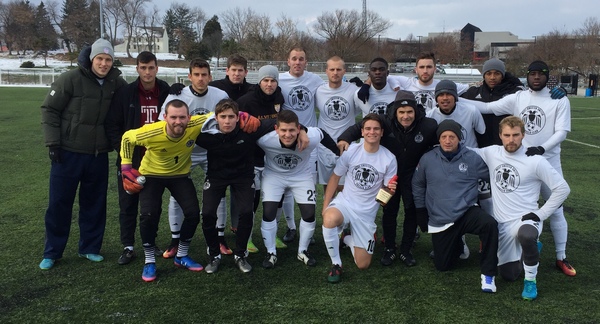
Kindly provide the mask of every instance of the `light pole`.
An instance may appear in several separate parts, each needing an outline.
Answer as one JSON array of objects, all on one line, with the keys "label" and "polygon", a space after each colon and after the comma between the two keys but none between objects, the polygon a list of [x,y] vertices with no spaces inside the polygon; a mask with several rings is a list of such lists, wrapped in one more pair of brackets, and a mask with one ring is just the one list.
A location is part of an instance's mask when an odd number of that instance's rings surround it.
[{"label": "light pole", "polygon": [[100,25],[100,38],[104,38],[105,34],[104,36],[103,16],[103,1],[101,0],[99,2],[99,7]]},{"label": "light pole", "polygon": [[418,40],[418,51],[420,54],[421,50],[421,38],[424,36],[417,36]]}]

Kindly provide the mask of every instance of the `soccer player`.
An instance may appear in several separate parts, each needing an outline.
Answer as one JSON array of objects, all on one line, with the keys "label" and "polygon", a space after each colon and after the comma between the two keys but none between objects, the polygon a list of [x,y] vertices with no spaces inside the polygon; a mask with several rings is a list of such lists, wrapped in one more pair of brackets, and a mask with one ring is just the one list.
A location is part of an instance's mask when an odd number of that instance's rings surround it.
[{"label": "soccer player", "polygon": [[[346,228],[351,226],[350,235],[343,236],[343,242],[350,247],[355,263],[359,269],[366,269],[370,266],[375,243],[375,234],[377,227],[375,220],[379,205],[375,199],[379,190],[386,184],[392,192],[396,189],[396,181],[390,181],[397,171],[397,162],[395,156],[389,151],[379,145],[384,133],[379,115],[372,113],[365,116],[361,123],[361,131],[364,141],[360,143],[354,143],[349,146],[348,150],[341,155],[330,178],[325,194],[322,212],[323,220],[323,238],[333,265],[328,275],[328,282],[335,283],[340,281],[342,272],[342,263],[339,252],[340,244],[338,236]],[[343,191],[334,196],[340,179],[344,174],[347,180]]]},{"label": "soccer player", "polygon": [[[523,145],[527,148],[526,152],[527,156],[540,155],[546,158],[557,172],[562,176],[562,171],[560,159],[561,142],[565,140],[568,133],[571,129],[571,122],[570,103],[567,97],[556,96],[557,89],[550,90],[546,87],[549,76],[549,66],[542,61],[533,61],[528,68],[527,79],[529,90],[521,91],[507,96],[497,101],[486,103],[471,101],[482,113],[493,113],[497,115],[509,114],[520,117],[525,123],[526,136],[523,140]],[[554,239],[556,254],[556,267],[569,276],[576,276],[576,271],[566,258],[566,247],[568,232],[568,225],[564,215],[563,207],[559,206],[550,217],[550,225]],[[546,201],[550,194],[550,189],[542,185],[541,195]]]},{"label": "soccer player", "polygon": [[[181,227],[181,233],[174,262],[176,266],[188,269],[192,271],[202,271],[204,267],[188,256],[188,250],[192,239],[200,220],[200,208],[194,184],[189,175],[192,163],[191,157],[195,142],[205,121],[213,114],[190,116],[188,106],[183,100],[173,99],[165,104],[163,121],[145,125],[140,128],[126,131],[123,136],[121,147],[121,173],[125,190],[135,193],[140,192],[140,232],[145,254],[145,263],[142,274],[142,279],[147,282],[156,280],[155,249],[155,239],[160,218],[163,191],[166,187],[175,199],[180,202],[184,217]],[[132,168],[132,162],[133,152],[136,145],[146,147],[146,152],[141,162],[139,172]],[[145,177],[145,185],[141,185],[136,180],[142,173]],[[245,115],[241,120],[247,120],[249,116]],[[254,128],[258,126],[258,120],[255,120]]]},{"label": "soccer player", "polygon": [[263,268],[273,268],[277,261],[277,257],[275,241],[277,229],[276,215],[279,202],[284,192],[291,191],[299,207],[301,215],[300,230],[297,259],[309,266],[316,266],[316,261],[308,251],[308,246],[315,229],[316,222],[315,215],[316,193],[314,181],[310,173],[311,166],[310,155],[320,142],[332,151],[338,151],[335,143],[327,133],[315,127],[308,127],[309,144],[307,148],[301,151],[297,146],[297,138],[300,131],[300,125],[297,115],[291,110],[281,110],[278,115],[274,133],[270,133],[260,138],[257,143],[265,153],[265,166],[261,186],[263,205],[263,219],[261,225],[261,231],[267,252],[267,256],[263,263]]},{"label": "soccer player", "polygon": [[478,193],[478,180],[489,178],[488,169],[482,158],[462,144],[463,126],[451,119],[444,119],[438,126],[437,133],[440,145],[422,156],[414,173],[412,184],[415,205],[421,230],[431,233],[435,268],[441,271],[449,271],[464,251],[462,237],[467,233],[478,235],[482,243],[480,266],[481,272],[481,288],[483,292],[496,293],[495,278],[497,274],[498,225],[495,219],[477,205]]},{"label": "soccer player", "polygon": [[384,58],[378,57],[372,60],[369,66],[368,76],[372,86],[366,85],[368,92],[368,98],[364,101],[360,99],[359,92],[361,90],[355,92],[355,105],[362,111],[363,117],[370,113],[376,113],[380,115],[385,115],[387,107],[395,99],[396,92],[392,86],[388,83],[387,79],[389,75],[388,63]]},{"label": "soccer player", "polygon": [[105,229],[108,180],[108,154],[112,149],[104,128],[105,118],[115,91],[127,83],[120,77],[121,72],[113,66],[114,53],[112,45],[104,39],[97,39],[92,46],[82,50],[78,59],[79,67],[61,74],[53,84],[41,107],[42,125],[51,163],[48,207],[45,214],[45,245],[42,260],[39,265],[40,269],[47,270],[53,267],[56,260],[62,258],[69,236],[74,201],[79,187],[79,222],[80,235],[78,247],[79,256],[98,263],[104,259],[100,254]]},{"label": "soccer player", "polygon": [[[148,51],[144,51],[139,53],[136,59],[136,70],[139,76],[135,81],[117,90],[114,96],[105,122],[106,134],[114,150],[119,153],[123,133],[128,130],[138,128],[143,125],[157,121],[160,110],[169,92],[169,85],[164,81],[157,78],[158,66],[156,56]],[[118,260],[118,264],[123,265],[130,263],[135,256],[134,250],[135,230],[137,225],[139,194],[127,194],[123,188],[121,176],[121,162],[119,154],[116,161],[117,167],[117,183],[120,213],[119,214],[120,236],[121,242],[124,248],[122,253]],[[133,153],[132,162],[132,167],[138,170],[144,152],[141,147],[136,147]],[[163,253],[157,248],[156,253],[159,257]]]},{"label": "soccer player", "polygon": [[[525,271],[524,288],[522,292],[522,298],[529,300],[535,299],[537,295],[536,277],[539,263],[538,239],[542,229],[543,221],[552,216],[568,196],[570,189],[567,183],[559,172],[543,157],[536,155],[528,157],[525,145],[526,131],[526,125],[520,117],[510,116],[502,120],[500,124],[500,136],[504,146],[493,145],[485,148],[475,149],[489,167],[490,180],[493,185],[493,217],[498,221],[499,231],[498,263],[500,276],[509,281],[515,281],[523,270]],[[541,186],[545,186],[551,191],[543,206],[538,207]]]}]

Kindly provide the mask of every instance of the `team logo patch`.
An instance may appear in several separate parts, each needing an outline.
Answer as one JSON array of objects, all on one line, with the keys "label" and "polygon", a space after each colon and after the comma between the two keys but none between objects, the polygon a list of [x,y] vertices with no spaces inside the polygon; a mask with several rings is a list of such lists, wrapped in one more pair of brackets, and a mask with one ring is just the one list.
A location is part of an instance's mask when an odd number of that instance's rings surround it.
[{"label": "team logo patch", "polygon": [[528,135],[533,135],[538,133],[544,128],[546,121],[546,116],[544,112],[540,107],[536,106],[527,106],[521,113],[521,118],[525,125],[525,133]]},{"label": "team logo patch", "polygon": [[374,113],[380,115],[385,115],[387,110],[387,107],[388,103],[384,102],[377,102],[370,107],[369,113]]},{"label": "team logo patch", "polygon": [[204,115],[210,113],[211,111],[205,108],[199,107],[190,110],[190,115],[194,116],[195,115]]},{"label": "team logo patch", "polygon": [[433,95],[433,91],[414,91],[415,98],[417,102],[417,104],[420,104],[428,111],[434,108],[435,106],[435,101]]},{"label": "team logo patch", "polygon": [[359,164],[352,169],[352,179],[356,187],[365,190],[371,189],[378,181],[380,177],[378,172],[372,165],[368,164]]},{"label": "team logo patch", "polygon": [[461,124],[461,134],[462,138],[460,142],[461,145],[464,145],[466,141],[467,135],[467,131]]},{"label": "team logo patch", "polygon": [[312,100],[312,94],[309,89],[303,86],[296,86],[289,92],[288,96],[288,100],[293,110],[303,111],[309,108],[311,104]]},{"label": "team logo patch", "polygon": [[501,164],[494,169],[494,181],[497,187],[501,192],[508,193],[515,191],[519,187],[520,181],[520,176],[516,168],[509,164]]},{"label": "team logo patch", "polygon": [[458,167],[460,172],[463,172],[464,173],[468,171],[468,165],[465,163],[460,163]]},{"label": "team logo patch", "polygon": [[419,132],[415,135],[414,139],[415,143],[422,143],[424,139],[424,137],[421,132]]},{"label": "team logo patch", "polygon": [[281,107],[281,106],[280,104],[276,104],[275,103],[274,108],[277,113],[280,111]]},{"label": "team logo patch", "polygon": [[277,165],[283,169],[288,170],[294,169],[302,160],[303,159],[299,156],[294,154],[279,154],[274,157],[273,160]]},{"label": "team logo patch", "polygon": [[192,139],[188,140],[186,143],[186,147],[192,147],[195,143],[196,142]]},{"label": "team logo patch", "polygon": [[331,120],[339,121],[344,119],[348,116],[349,112],[349,104],[345,98],[338,96],[331,97],[326,103],[323,110]]}]

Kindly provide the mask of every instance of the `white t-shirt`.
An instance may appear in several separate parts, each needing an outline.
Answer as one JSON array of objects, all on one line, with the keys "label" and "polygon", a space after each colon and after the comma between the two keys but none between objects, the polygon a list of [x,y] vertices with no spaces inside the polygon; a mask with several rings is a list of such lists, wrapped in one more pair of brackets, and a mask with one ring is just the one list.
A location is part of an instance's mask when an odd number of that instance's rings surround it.
[{"label": "white t-shirt", "polygon": [[[435,87],[440,80],[434,79],[432,83],[428,85],[422,85],[419,81],[417,77],[410,77],[395,75],[390,75],[387,79],[389,84],[394,88],[399,87],[399,90],[404,90],[413,92],[418,103],[424,106],[426,112],[435,108],[436,107],[435,92]],[[457,91],[459,96],[470,88],[468,84],[456,83],[457,87]]]},{"label": "white t-shirt", "polygon": [[307,127],[315,127],[317,123],[315,108],[314,96],[318,87],[325,82],[318,76],[310,72],[306,71],[300,77],[296,77],[287,72],[279,74],[279,79],[278,86],[281,88],[284,99],[283,109],[292,110],[297,114],[301,124]]},{"label": "white t-shirt", "polygon": [[379,90],[375,89],[372,85],[369,89],[369,98],[367,102],[363,103],[358,97],[358,89],[356,92],[354,98],[355,105],[362,111],[363,117],[369,113],[376,113],[380,115],[385,115],[387,110],[387,105],[395,100],[396,92],[392,86],[388,82],[383,89]]},{"label": "white t-shirt", "polygon": [[355,124],[355,118],[359,111],[354,102],[354,95],[358,89],[354,84],[347,82],[343,82],[339,88],[331,88],[327,83],[320,86],[316,91],[315,99],[316,105],[320,112],[318,120],[318,127],[324,130],[336,141],[339,136],[349,127]]},{"label": "white t-shirt", "polygon": [[426,113],[426,116],[436,120],[438,124],[442,121],[448,119],[452,119],[461,125],[462,139],[460,143],[469,147],[478,147],[477,141],[475,133],[483,134],[486,129],[482,114],[472,105],[459,100],[457,101],[455,110],[449,115],[442,113],[439,107],[434,108]]}]

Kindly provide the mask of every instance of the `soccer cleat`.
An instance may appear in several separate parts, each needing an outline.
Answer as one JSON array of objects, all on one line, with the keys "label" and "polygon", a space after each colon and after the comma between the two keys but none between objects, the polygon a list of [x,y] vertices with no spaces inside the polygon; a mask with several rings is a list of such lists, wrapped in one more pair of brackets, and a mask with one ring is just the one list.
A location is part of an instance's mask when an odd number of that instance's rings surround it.
[{"label": "soccer cleat", "polygon": [[482,292],[492,293],[496,293],[495,276],[489,276],[482,274],[481,275],[481,286]]},{"label": "soccer cleat", "polygon": [[144,269],[143,267],[142,279],[146,282],[151,282],[155,280],[156,278],[156,267],[155,263],[147,263],[149,264],[145,264]]},{"label": "soccer cleat", "polygon": [[276,248],[283,249],[283,248],[287,248],[287,244],[285,244],[282,240],[277,237],[276,238]]},{"label": "soccer cleat", "polygon": [[220,248],[220,253],[225,255],[229,255],[233,254],[233,251],[228,247],[226,243],[221,243],[219,244]]},{"label": "soccer cleat", "polygon": [[235,262],[237,266],[243,273],[247,273],[251,271],[252,270],[252,266],[248,263],[245,257],[241,257],[237,256],[235,258]]},{"label": "soccer cleat", "polygon": [[463,234],[462,239],[463,245],[463,249],[462,253],[459,256],[459,258],[464,260],[468,259],[470,255],[470,251],[466,243],[465,237]]},{"label": "soccer cleat", "polygon": [[384,252],[384,254],[380,261],[382,265],[386,266],[390,266],[396,258],[396,250],[394,249],[385,249]]},{"label": "soccer cleat", "polygon": [[562,271],[565,275],[570,276],[574,276],[576,275],[576,271],[573,267],[567,260],[566,258],[562,260],[556,260],[556,267]]},{"label": "soccer cleat", "polygon": [[316,259],[310,255],[308,251],[306,250],[305,250],[297,254],[297,259],[303,262],[307,265],[312,267],[316,265]]},{"label": "soccer cleat", "polygon": [[258,253],[259,251],[257,247],[255,245],[250,239],[247,244],[247,251],[250,253]]},{"label": "soccer cleat", "polygon": [[178,244],[174,245],[172,244],[164,251],[163,255],[162,253],[163,258],[168,259],[173,258],[176,256],[178,249]]},{"label": "soccer cleat", "polygon": [[155,256],[158,257],[162,256],[164,252],[165,251],[163,251],[159,248],[156,246],[155,245],[154,252]]},{"label": "soccer cleat", "polygon": [[333,265],[328,275],[328,279],[327,277],[328,282],[333,283],[338,283],[341,279],[342,272],[342,268],[340,265],[334,264],[336,265]]},{"label": "soccer cleat", "polygon": [[93,262],[99,262],[103,261],[104,257],[98,254],[81,254],[80,252],[79,256],[83,258],[85,258]]},{"label": "soccer cleat", "polygon": [[283,238],[283,241],[286,243],[293,242],[291,241],[295,240],[297,230],[295,229],[291,229],[289,227],[286,233]]},{"label": "soccer cleat", "polygon": [[120,265],[124,265],[128,264],[132,261],[135,256],[135,252],[132,250],[128,248],[125,248],[122,253],[118,260],[118,264]]},{"label": "soccer cleat", "polygon": [[537,289],[536,280],[530,280],[524,279],[524,288],[522,294],[522,298],[525,300],[533,300],[537,298]]},{"label": "soccer cleat", "polygon": [[410,252],[405,252],[407,253],[402,253],[399,255],[399,259],[402,261],[409,267],[415,266],[417,262],[416,261],[413,256]]},{"label": "soccer cleat", "polygon": [[211,261],[207,265],[204,269],[207,273],[211,274],[217,271],[221,261],[221,258],[217,256],[218,257],[213,257]]},{"label": "soccer cleat", "polygon": [[54,266],[55,260],[53,259],[44,258],[40,263],[39,266],[40,269],[44,270],[48,270],[52,268]]},{"label": "soccer cleat", "polygon": [[176,257],[174,258],[174,262],[175,266],[188,269],[191,271],[201,271],[204,269],[202,265],[196,262],[188,256],[183,256],[185,257]]},{"label": "soccer cleat", "polygon": [[268,254],[262,264],[263,267],[267,269],[272,269],[276,263],[277,261],[277,257],[275,254],[271,253],[269,254]]}]

